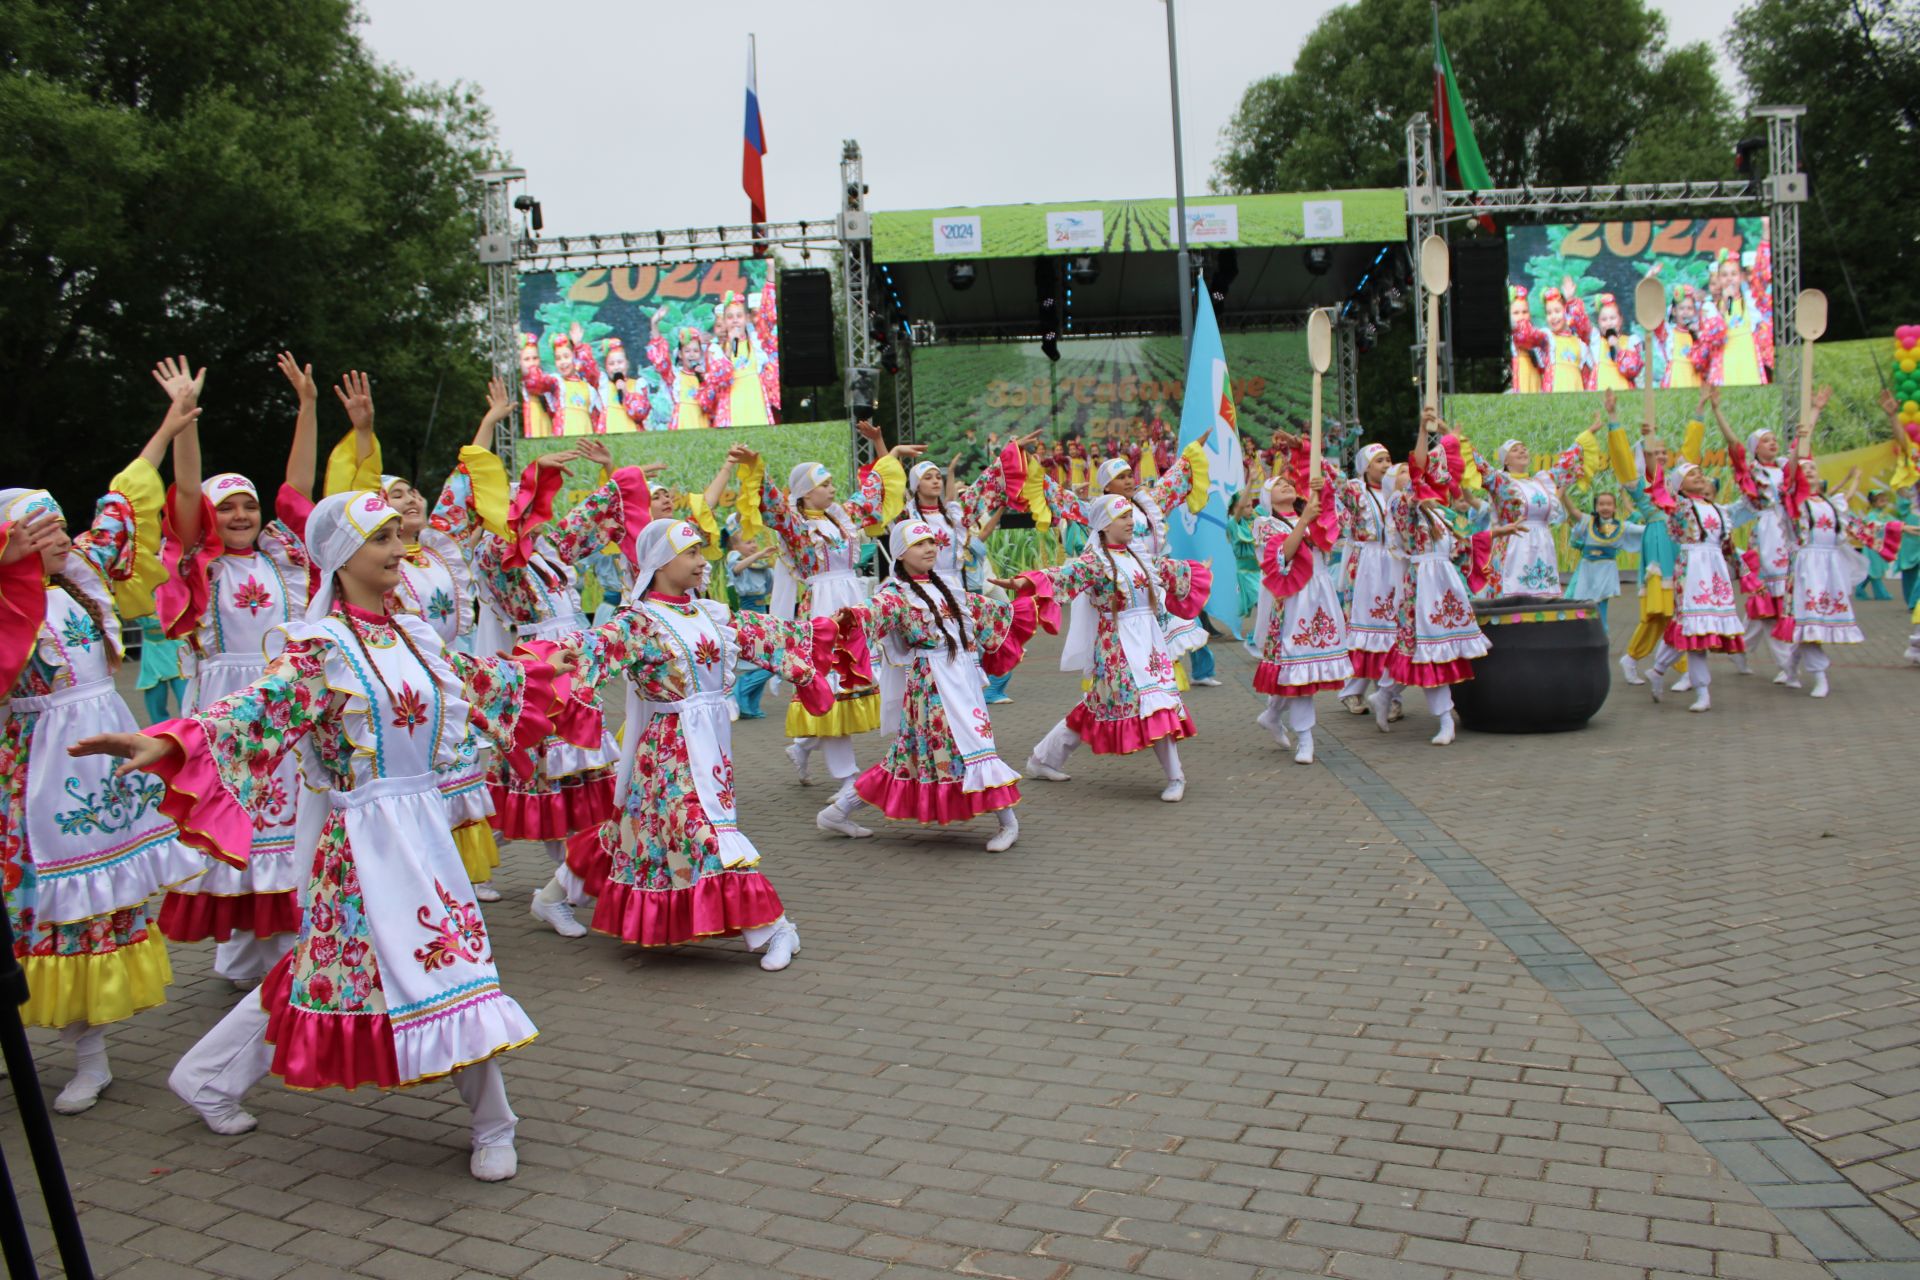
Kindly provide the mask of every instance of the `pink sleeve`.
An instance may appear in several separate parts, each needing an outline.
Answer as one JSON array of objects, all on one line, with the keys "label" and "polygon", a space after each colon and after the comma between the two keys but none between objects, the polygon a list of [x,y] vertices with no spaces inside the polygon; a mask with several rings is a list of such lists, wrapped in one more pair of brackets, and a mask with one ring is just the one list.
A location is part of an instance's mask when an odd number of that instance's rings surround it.
[{"label": "pink sleeve", "polygon": [[193,634],[211,604],[210,565],[220,552],[212,503],[202,493],[201,538],[199,547],[187,548],[179,539],[173,518],[174,494],[170,491],[163,510],[161,559],[168,576],[155,589],[156,618],[168,639],[179,639]]},{"label": "pink sleeve", "polygon": [[[283,523],[304,543],[306,536],[306,525],[314,506],[312,499],[301,493],[290,485],[283,483],[275,496],[275,516]],[[202,528],[211,529],[211,521],[205,521]]]},{"label": "pink sleeve", "polygon": [[1212,578],[1212,568],[1204,562],[1187,561],[1183,562],[1188,572],[1188,584],[1185,593],[1169,592],[1166,601],[1168,612],[1174,616],[1189,620],[1199,617],[1211,592]]},{"label": "pink sleeve", "polygon": [[148,736],[171,739],[176,749],[150,770],[167,788],[159,806],[162,812],[176,823],[182,842],[209,857],[236,867],[244,867],[251,856],[252,818],[224,786],[215,762],[215,750],[200,722],[190,717],[153,724],[145,731]]},{"label": "pink sleeve", "polygon": [[999,676],[1013,671],[1024,658],[1024,645],[1038,630],[1038,618],[1034,596],[1022,593],[1015,598],[1011,606],[1012,613],[1007,636],[1000,645],[980,655],[981,668],[988,676]]},{"label": "pink sleeve", "polygon": [[1491,557],[1492,533],[1483,530],[1472,535],[1468,541],[1468,568],[1466,576],[1470,591],[1477,593],[1484,589],[1488,581]]},{"label": "pink sleeve", "polygon": [[1278,534],[1269,538],[1261,554],[1262,585],[1278,600],[1284,600],[1298,593],[1312,577],[1312,556],[1304,540],[1290,559],[1282,561],[1282,553],[1290,534]]},{"label": "pink sleeve", "polygon": [[[8,563],[0,563],[0,693],[10,692],[18,681],[33,652],[39,630],[45,619],[47,594],[46,581],[37,555],[29,555]],[[0,553],[4,551],[15,525],[0,523]]]},{"label": "pink sleeve", "polygon": [[511,501],[508,514],[508,523],[512,538],[501,557],[503,565],[509,568],[523,567],[531,557],[535,533],[551,518],[553,502],[564,482],[564,477],[560,468],[542,468],[530,462],[523,472],[518,490]]}]

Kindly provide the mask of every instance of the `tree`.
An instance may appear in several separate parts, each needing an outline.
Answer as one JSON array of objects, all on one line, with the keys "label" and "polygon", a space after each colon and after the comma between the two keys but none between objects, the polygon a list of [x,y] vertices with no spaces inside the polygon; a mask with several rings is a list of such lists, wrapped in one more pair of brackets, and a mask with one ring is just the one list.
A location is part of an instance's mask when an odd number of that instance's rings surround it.
[{"label": "tree", "polygon": [[[485,279],[473,253],[473,173],[496,159],[489,115],[474,91],[421,84],[375,60],[359,40],[348,0],[207,0],[187,7],[109,0],[78,6],[42,0],[6,0],[0,9],[0,376],[6,383],[7,482],[43,484],[81,513],[164,408],[146,370],[159,355],[183,352],[210,369],[202,427],[209,467],[246,471],[269,493],[280,476],[295,407],[271,360],[288,347],[327,381],[353,366],[373,372],[387,468],[433,483],[484,404],[480,324]],[[347,427],[337,409],[323,408],[322,448]],[[437,394],[441,409],[430,442],[425,433]]]},{"label": "tree", "polygon": [[[1920,55],[1920,7],[1911,0],[1758,0],[1737,12],[1726,42],[1752,103],[1803,103],[1802,160],[1811,177],[1813,199],[1802,209],[1803,281],[1833,294],[1831,337],[1874,337],[1914,318],[1914,271],[1920,255]],[[1844,297],[1850,277],[1852,298]]]}]

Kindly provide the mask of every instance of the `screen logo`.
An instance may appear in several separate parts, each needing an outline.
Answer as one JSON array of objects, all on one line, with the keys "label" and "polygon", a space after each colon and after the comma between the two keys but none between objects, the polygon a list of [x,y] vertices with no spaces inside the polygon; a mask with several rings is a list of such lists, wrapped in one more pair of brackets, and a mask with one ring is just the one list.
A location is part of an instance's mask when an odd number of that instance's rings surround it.
[{"label": "screen logo", "polygon": [[1101,248],[1104,244],[1104,223],[1102,210],[1051,212],[1046,214],[1047,247],[1052,250],[1080,250]]},{"label": "screen logo", "polygon": [[935,216],[932,220],[933,252],[937,255],[978,255],[981,251],[983,242],[981,222],[979,216],[947,217]]}]

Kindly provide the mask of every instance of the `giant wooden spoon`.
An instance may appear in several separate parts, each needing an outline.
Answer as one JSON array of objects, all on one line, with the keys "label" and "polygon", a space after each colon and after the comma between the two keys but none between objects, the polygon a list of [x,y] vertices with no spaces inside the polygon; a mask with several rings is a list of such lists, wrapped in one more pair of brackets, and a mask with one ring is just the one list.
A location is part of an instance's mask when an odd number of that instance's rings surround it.
[{"label": "giant wooden spoon", "polygon": [[1655,421],[1655,377],[1651,355],[1655,333],[1665,321],[1666,298],[1664,286],[1656,276],[1648,275],[1637,284],[1634,295],[1636,320],[1642,331],[1643,353],[1647,358],[1643,360],[1644,392],[1644,421],[1651,426]]},{"label": "giant wooden spoon", "polygon": [[1799,294],[1796,301],[1795,330],[1803,344],[1800,393],[1800,423],[1803,428],[1810,427],[1812,422],[1812,400],[1814,384],[1814,345],[1823,335],[1827,327],[1828,303],[1824,293],[1816,289],[1806,289]]},{"label": "giant wooden spoon", "polygon": [[1308,315],[1307,336],[1309,360],[1313,371],[1311,408],[1310,463],[1308,474],[1309,494],[1319,482],[1322,452],[1323,378],[1331,364],[1333,339],[1331,315],[1325,308],[1317,308]]},{"label": "giant wooden spoon", "polygon": [[1438,235],[1430,235],[1421,243],[1419,269],[1420,279],[1428,293],[1426,317],[1426,406],[1438,414],[1440,401],[1438,374],[1439,368],[1439,349],[1440,301],[1450,284],[1450,259],[1446,241]]}]

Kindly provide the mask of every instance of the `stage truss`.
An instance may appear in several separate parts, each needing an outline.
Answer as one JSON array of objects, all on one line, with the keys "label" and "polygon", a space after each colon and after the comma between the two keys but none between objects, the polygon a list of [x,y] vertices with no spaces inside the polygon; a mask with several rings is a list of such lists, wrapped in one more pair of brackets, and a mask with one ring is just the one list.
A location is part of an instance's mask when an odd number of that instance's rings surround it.
[{"label": "stage truss", "polygon": [[[1757,107],[1753,116],[1766,122],[1768,131],[1768,171],[1765,179],[1572,187],[1506,188],[1475,192],[1447,189],[1434,163],[1430,118],[1422,112],[1407,124],[1407,199],[1411,261],[1418,262],[1420,244],[1429,234],[1444,234],[1444,227],[1502,213],[1606,215],[1653,211],[1765,214],[1769,219],[1773,274],[1774,384],[1781,393],[1781,427],[1789,432],[1797,426],[1802,343],[1795,329],[1797,298],[1801,288],[1800,206],[1807,199],[1807,179],[1800,166],[1799,125],[1804,106]],[[1453,297],[1449,291],[1442,309],[1440,341],[1443,394],[1452,396],[1454,388],[1451,342]],[[1426,291],[1421,283],[1413,317],[1415,341],[1412,353],[1416,375],[1424,363]]]}]

